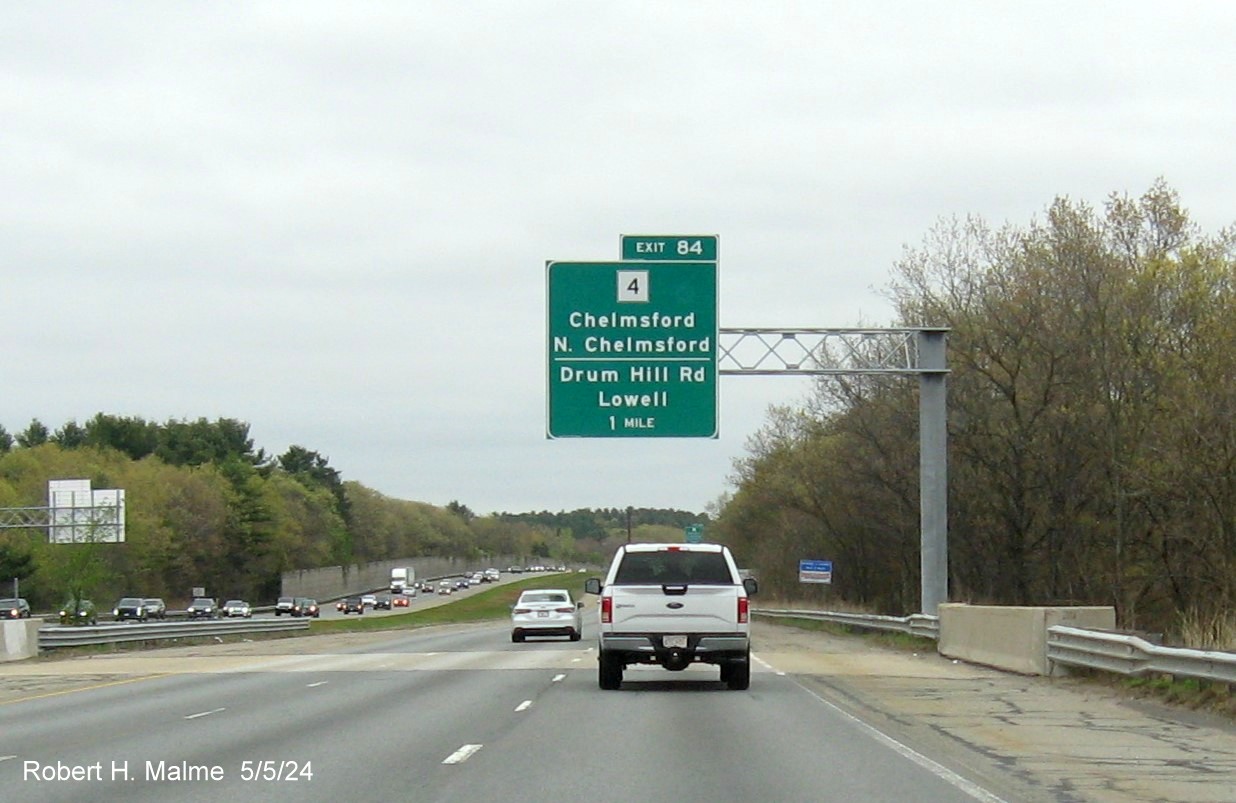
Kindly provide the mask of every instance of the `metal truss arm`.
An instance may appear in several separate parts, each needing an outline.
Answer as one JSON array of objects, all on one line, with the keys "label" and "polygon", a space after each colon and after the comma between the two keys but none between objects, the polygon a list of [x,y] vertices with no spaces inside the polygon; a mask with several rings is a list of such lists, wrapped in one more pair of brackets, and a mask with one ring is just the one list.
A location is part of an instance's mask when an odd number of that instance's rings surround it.
[{"label": "metal truss arm", "polygon": [[718,346],[718,372],[723,375],[811,375],[874,374],[921,375],[925,373],[945,373],[946,369],[923,364],[920,354],[923,334],[945,333],[947,329],[931,328],[878,329],[756,328],[721,328]]}]

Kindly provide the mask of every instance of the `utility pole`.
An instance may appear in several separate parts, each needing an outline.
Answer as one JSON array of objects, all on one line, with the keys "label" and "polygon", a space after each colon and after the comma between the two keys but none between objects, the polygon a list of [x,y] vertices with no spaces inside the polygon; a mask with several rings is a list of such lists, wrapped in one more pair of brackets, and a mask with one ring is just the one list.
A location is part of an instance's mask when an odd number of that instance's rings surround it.
[{"label": "utility pole", "polygon": [[630,544],[632,536],[632,526],[631,521],[632,513],[632,509],[629,505],[626,510],[626,519],[627,543]]}]

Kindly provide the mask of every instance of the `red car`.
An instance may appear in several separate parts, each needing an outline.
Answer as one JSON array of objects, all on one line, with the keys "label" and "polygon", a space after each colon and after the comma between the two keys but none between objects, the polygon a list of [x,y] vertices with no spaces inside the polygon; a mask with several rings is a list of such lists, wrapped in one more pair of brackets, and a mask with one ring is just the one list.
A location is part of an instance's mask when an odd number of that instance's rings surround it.
[{"label": "red car", "polygon": [[397,595],[392,597],[391,602],[392,607],[409,607],[409,601],[407,597],[402,595]]}]

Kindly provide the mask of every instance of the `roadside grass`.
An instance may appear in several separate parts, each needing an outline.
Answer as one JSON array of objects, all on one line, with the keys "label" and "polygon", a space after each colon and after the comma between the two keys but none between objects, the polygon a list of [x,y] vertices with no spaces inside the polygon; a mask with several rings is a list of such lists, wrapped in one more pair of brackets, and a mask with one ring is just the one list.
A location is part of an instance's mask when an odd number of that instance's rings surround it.
[{"label": "roadside grass", "polygon": [[[1116,685],[1134,697],[1149,698],[1198,711],[1204,711],[1221,715],[1236,721],[1236,697],[1230,684],[1187,678],[1177,679],[1169,675],[1152,675],[1132,678],[1117,676],[1114,681]],[[1111,685],[1113,681],[1096,672],[1091,677]]]}]

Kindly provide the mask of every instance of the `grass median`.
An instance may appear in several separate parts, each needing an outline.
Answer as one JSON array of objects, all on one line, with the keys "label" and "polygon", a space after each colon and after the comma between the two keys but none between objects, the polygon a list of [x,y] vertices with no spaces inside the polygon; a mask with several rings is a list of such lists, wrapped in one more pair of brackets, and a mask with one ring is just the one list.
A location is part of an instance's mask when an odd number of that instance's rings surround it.
[{"label": "grass median", "polygon": [[563,588],[569,591],[575,599],[583,599],[584,580],[591,574],[563,573],[559,574],[541,574],[483,589],[436,606],[392,615],[324,620],[313,620],[309,631],[310,635],[378,630],[407,629],[436,625],[465,623],[509,619],[514,604],[523,590],[534,588]]}]

